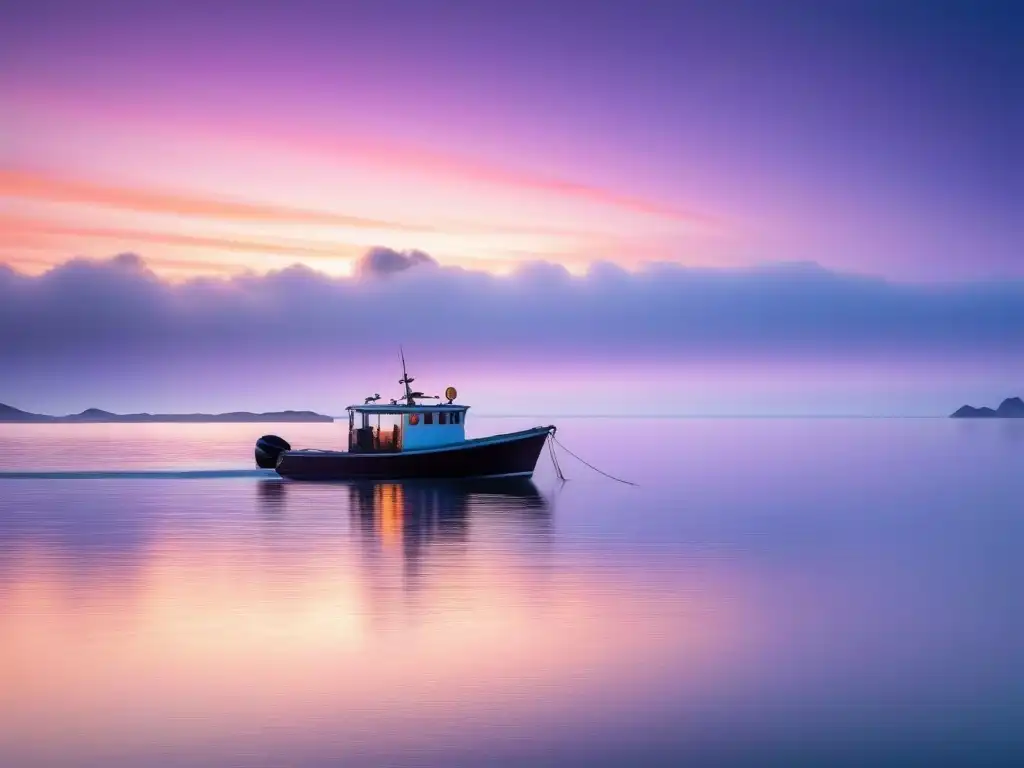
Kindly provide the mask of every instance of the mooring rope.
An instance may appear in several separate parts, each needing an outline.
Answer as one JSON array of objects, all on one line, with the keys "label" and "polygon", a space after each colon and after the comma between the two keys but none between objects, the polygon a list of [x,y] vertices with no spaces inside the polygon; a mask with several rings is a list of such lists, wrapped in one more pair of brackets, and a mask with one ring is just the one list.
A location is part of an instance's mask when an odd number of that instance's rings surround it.
[{"label": "mooring rope", "polygon": [[549,454],[551,458],[557,476],[563,483],[567,480],[562,471],[553,444],[553,436],[550,432],[548,437],[551,437],[552,441],[548,441],[547,445],[549,450]]},{"label": "mooring rope", "polygon": [[[620,483],[636,487],[639,487],[638,484],[612,475],[602,470],[591,464],[574,453],[566,447],[551,433],[549,436],[552,443],[556,444],[568,454],[596,472],[608,478]],[[566,479],[562,473],[553,447],[549,444],[550,451],[557,472],[560,479],[564,481]]]}]

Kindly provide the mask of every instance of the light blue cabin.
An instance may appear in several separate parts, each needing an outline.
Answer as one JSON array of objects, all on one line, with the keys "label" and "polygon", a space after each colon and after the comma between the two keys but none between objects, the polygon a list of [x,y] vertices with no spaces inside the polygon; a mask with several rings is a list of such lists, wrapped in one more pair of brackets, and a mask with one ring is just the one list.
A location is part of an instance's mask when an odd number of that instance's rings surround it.
[{"label": "light blue cabin", "polygon": [[354,405],[347,408],[349,416],[349,451],[355,453],[397,452],[434,448],[465,441],[465,420],[469,406],[450,404],[435,405],[407,404],[378,405],[374,404]]}]

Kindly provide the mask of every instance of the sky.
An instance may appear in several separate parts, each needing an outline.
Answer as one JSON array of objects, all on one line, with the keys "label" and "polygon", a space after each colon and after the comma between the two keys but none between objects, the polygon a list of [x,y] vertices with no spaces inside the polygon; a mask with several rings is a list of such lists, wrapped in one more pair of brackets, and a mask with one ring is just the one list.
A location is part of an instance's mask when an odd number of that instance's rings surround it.
[{"label": "sky", "polygon": [[[938,409],[1019,384],[1024,270],[1024,11],[1012,2],[652,2],[430,2],[89,2],[41,0],[0,9],[0,403],[64,412],[93,405],[121,408],[321,407],[378,387],[395,347],[437,339],[420,366],[476,383],[492,410],[549,407],[612,408],[622,387],[685,388],[697,411],[807,409],[855,411]],[[178,371],[201,372],[208,385],[185,395],[166,386],[170,360]],[[502,385],[494,362],[529,370],[530,386]],[[591,382],[582,398],[573,374],[585,370]],[[372,362],[365,386],[348,380]],[[851,394],[851,365],[864,385]],[[286,380],[296,402],[279,401]]]}]

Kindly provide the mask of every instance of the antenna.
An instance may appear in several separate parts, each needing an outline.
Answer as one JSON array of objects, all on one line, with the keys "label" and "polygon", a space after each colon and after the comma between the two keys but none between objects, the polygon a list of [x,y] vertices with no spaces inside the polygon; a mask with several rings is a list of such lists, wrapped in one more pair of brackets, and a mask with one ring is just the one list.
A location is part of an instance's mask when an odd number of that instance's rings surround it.
[{"label": "antenna", "polygon": [[405,389],[405,394],[406,404],[413,407],[415,404],[412,392],[409,385],[415,380],[409,377],[407,373],[404,355],[404,350],[400,344],[400,354],[403,372],[403,376],[399,383],[404,385]]}]

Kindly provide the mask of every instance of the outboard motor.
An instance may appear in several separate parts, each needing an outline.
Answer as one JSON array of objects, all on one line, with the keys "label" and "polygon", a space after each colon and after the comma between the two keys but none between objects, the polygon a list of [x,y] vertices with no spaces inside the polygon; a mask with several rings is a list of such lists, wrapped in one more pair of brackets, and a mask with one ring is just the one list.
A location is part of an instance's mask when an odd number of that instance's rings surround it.
[{"label": "outboard motor", "polygon": [[290,444],[281,437],[274,435],[265,435],[257,440],[255,448],[255,459],[258,466],[265,469],[275,469],[280,455],[286,451],[291,450]]}]

